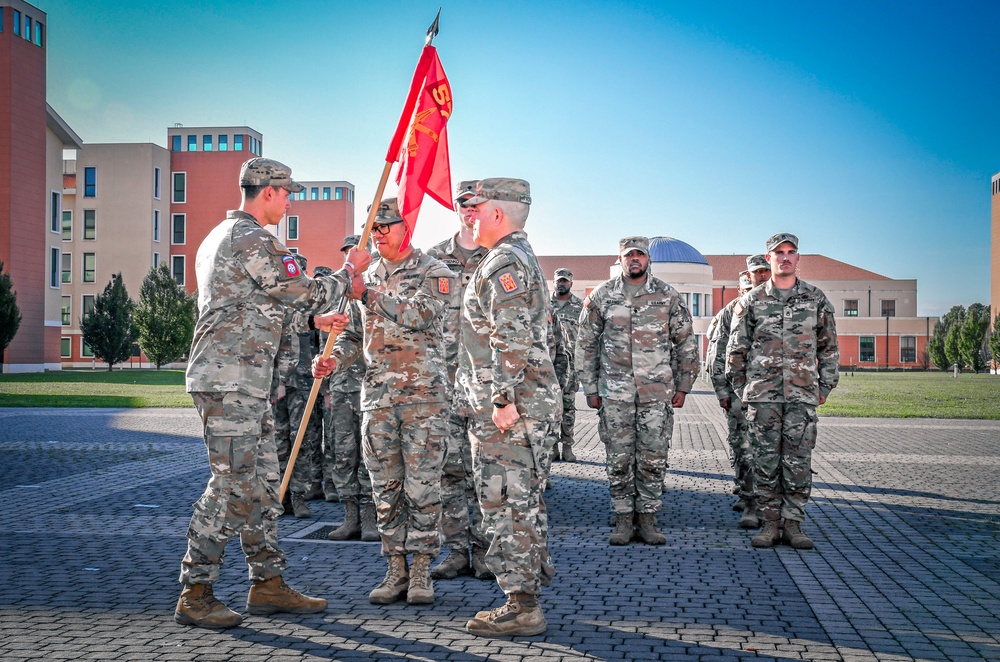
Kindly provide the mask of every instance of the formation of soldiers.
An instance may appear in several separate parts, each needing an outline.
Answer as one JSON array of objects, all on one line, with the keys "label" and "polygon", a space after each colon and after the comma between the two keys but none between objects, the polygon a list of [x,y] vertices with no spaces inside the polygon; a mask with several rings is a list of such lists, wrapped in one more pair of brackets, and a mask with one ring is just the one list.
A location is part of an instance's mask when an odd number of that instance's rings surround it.
[{"label": "formation of soldiers", "polygon": [[[573,273],[556,269],[552,295],[524,230],[532,201],[528,181],[506,178],[462,181],[456,191],[459,231],[425,253],[411,245],[411,233],[393,199],[382,200],[373,218],[374,256],[359,246],[358,236],[345,239],[343,269],[317,268],[309,279],[303,257],[292,254],[264,229],[288,212],[288,194],[302,189],[285,165],[261,157],[244,163],[240,179],[244,203],[210,234],[198,251],[199,317],[188,370],[188,386],[204,424],[213,476],[191,519],[175,620],[214,629],[238,625],[243,618],[213,596],[227,538],[240,534],[253,582],[247,602],[248,613],[312,613],[325,609],[327,601],[298,594],[281,579],[285,564],[277,539],[277,515],[311,516],[307,502],[315,497],[344,503],[345,520],[329,537],[334,540],[380,540],[387,573],[368,595],[373,604],[434,602],[434,581],[466,575],[495,580],[506,598],[502,606],[478,612],[465,627],[478,636],[538,635],[548,628],[538,597],[554,578],[544,494],[553,460],[574,462],[575,396],[581,384],[589,407],[598,409],[614,522],[611,545],[666,543],[657,525],[675,409],[682,407],[698,373],[698,352],[690,315],[679,292],[650,273],[649,240],[628,236],[619,243],[620,272],[581,300],[571,293]],[[790,544],[801,549],[809,454],[815,435],[815,408],[836,384],[836,331],[823,293],[795,279],[761,282],[712,321],[709,371],[728,415],[744,527],[765,521],[757,538],[777,542],[780,519]],[[292,474],[288,503],[278,504],[277,489],[298,425],[308,425]],[[797,260],[797,238],[784,234],[767,255],[783,274]],[[303,422],[303,406],[313,379],[321,379],[321,406]],[[789,352],[796,352],[790,371],[761,357],[759,352]],[[817,378],[805,379],[811,348],[821,355]],[[802,432],[793,453],[782,450],[790,429]],[[337,335],[329,360],[318,352],[330,332]],[[448,555],[431,569],[443,545]]]}]

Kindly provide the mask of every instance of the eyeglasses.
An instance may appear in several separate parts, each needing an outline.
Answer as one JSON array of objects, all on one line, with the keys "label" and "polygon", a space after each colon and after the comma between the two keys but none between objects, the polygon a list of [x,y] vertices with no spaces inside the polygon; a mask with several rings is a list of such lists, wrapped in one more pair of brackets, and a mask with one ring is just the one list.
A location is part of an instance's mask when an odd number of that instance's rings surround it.
[{"label": "eyeglasses", "polygon": [[378,235],[382,236],[386,235],[390,232],[390,228],[395,225],[404,222],[400,219],[387,223],[381,223],[377,225],[373,225],[372,229],[372,233]]}]

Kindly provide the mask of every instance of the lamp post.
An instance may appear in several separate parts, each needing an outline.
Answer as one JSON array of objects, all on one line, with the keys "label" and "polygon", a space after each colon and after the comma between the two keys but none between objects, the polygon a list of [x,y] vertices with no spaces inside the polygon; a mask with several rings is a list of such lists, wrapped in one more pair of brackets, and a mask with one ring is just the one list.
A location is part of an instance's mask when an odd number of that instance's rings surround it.
[{"label": "lamp post", "polygon": [[886,323],[885,344],[885,367],[887,371],[889,367],[889,316],[887,313],[885,316]]}]

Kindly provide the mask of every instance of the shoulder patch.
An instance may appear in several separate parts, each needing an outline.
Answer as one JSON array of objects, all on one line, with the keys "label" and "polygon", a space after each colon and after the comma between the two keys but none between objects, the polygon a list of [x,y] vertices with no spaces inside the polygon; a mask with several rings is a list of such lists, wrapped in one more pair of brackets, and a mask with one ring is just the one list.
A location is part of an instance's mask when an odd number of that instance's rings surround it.
[{"label": "shoulder patch", "polygon": [[506,266],[510,265],[513,261],[513,257],[509,254],[503,251],[490,251],[480,265],[481,273],[488,277]]},{"label": "shoulder patch", "polygon": [[278,255],[286,255],[291,257],[292,253],[276,239],[270,239],[270,245],[274,253]]},{"label": "shoulder patch", "polygon": [[301,274],[297,263],[293,255],[289,254],[282,258],[282,261],[286,275],[292,278],[297,277]]},{"label": "shoulder patch", "polygon": [[439,293],[444,294],[450,294],[450,279],[445,277],[438,277],[438,289]]},{"label": "shoulder patch", "polygon": [[507,294],[512,293],[518,290],[519,285],[512,271],[506,271],[501,274],[497,278],[500,285]]}]

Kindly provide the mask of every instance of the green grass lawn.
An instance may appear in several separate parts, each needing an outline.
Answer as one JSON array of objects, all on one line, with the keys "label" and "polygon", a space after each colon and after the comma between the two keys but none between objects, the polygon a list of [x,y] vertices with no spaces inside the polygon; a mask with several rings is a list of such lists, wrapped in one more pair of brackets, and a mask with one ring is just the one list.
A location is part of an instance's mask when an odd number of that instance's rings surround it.
[{"label": "green grass lawn", "polygon": [[184,389],[184,372],[180,370],[117,369],[113,371],[68,370],[42,373],[0,374],[0,407],[100,407],[123,408],[163,407],[191,407],[193,402]]},{"label": "green grass lawn", "polygon": [[842,372],[838,386],[831,394],[826,404],[819,408],[820,415],[851,417],[904,418],[920,417],[1000,420],[1000,375],[962,373],[956,378],[949,372],[858,372],[853,375]]}]

